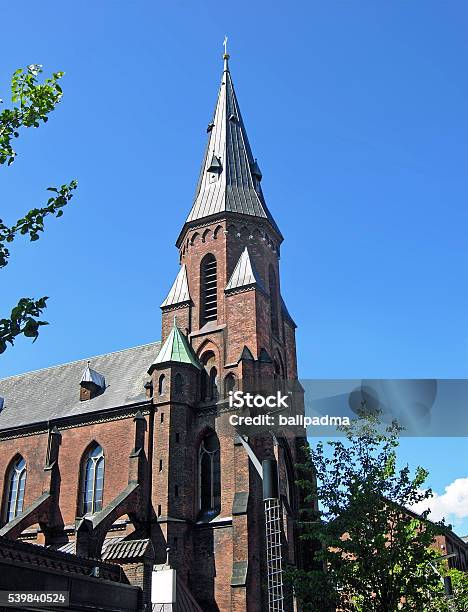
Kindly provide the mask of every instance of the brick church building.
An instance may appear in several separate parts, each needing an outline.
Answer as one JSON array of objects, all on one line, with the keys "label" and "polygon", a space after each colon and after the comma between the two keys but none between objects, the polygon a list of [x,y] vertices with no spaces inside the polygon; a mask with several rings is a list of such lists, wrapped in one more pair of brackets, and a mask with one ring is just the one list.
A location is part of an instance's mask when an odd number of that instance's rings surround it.
[{"label": "brick church building", "polygon": [[[295,325],[281,296],[279,262],[283,237],[266,204],[261,187],[262,174],[251,150],[229,70],[229,56],[225,53],[222,79],[213,119],[207,127],[208,140],[193,205],[176,241],[181,267],[162,305],[161,341],[0,380],[0,476],[1,512],[0,535],[0,576],[10,566],[10,587],[22,579],[22,588],[28,588],[27,575],[38,585],[53,584],[41,576],[70,576],[87,587],[75,587],[75,609],[81,609],[78,594],[87,591],[97,610],[151,609],[150,596],[153,567],[177,569],[177,607],[152,609],[195,610],[229,612],[258,612],[268,609],[265,522],[261,480],[241,439],[229,422],[228,393],[235,390],[260,392],[297,379]],[[299,504],[295,470],[301,437],[278,433],[250,436],[248,442],[258,460],[277,458],[281,507],[283,564],[298,564],[300,555],[295,523]],[[293,610],[294,603],[286,595],[283,610]]]}]

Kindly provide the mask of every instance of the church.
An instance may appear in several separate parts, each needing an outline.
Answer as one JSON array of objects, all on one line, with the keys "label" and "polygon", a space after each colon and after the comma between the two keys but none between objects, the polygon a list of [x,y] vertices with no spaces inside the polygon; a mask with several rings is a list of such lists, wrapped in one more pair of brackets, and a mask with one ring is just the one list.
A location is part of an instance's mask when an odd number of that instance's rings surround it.
[{"label": "church", "polygon": [[[295,325],[282,297],[279,264],[283,236],[267,206],[262,190],[262,172],[252,153],[232,81],[227,52],[213,118],[207,127],[207,143],[193,205],[176,240],[180,269],[162,304],[162,340],[0,380],[0,483],[1,505],[0,542],[0,590],[68,591],[71,609],[236,612],[298,609],[286,586],[274,579],[275,572],[288,564],[301,566],[304,557],[296,526],[300,500],[295,481],[300,449],[306,437],[288,432],[243,436],[229,423],[228,395],[233,391],[260,392],[297,380]],[[278,472],[276,557],[272,555],[268,518],[258,463],[272,461]],[[173,594],[172,602],[158,596],[169,575]]]}]

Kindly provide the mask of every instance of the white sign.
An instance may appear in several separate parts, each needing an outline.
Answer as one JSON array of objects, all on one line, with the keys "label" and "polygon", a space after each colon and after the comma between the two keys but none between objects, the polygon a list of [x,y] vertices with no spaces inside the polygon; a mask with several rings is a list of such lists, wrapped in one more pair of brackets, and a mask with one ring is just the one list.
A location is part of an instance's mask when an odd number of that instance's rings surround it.
[{"label": "white sign", "polygon": [[153,570],[152,577],[151,600],[153,604],[172,604],[176,602],[176,570],[167,568],[169,569]]}]

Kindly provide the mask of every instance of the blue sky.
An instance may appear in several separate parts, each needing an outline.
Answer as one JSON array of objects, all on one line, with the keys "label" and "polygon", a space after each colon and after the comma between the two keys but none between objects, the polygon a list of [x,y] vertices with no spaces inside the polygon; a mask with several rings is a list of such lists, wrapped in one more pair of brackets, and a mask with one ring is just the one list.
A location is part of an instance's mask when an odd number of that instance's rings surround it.
[{"label": "blue sky", "polygon": [[[0,358],[0,377],[152,341],[160,336],[160,305],[177,271],[177,252],[173,245],[191,204],[221,72],[222,39],[228,33],[233,78],[254,153],[259,158],[267,202],[286,239],[282,251],[282,292],[298,325],[298,353],[301,377],[331,378],[466,377],[468,373],[468,307],[467,176],[468,138],[466,60],[468,53],[468,7],[463,1],[440,2],[364,1],[220,3],[176,1],[157,1],[65,3],[52,0],[35,9],[28,3],[3,6],[2,53],[0,57],[0,97],[8,99],[8,77],[17,67],[40,62],[48,71],[65,70],[63,101],[46,126],[25,133],[17,143],[18,159],[11,168],[0,168],[0,216],[8,223],[47,198],[45,187],[78,178],[79,191],[62,219],[49,222],[46,233],[35,245],[19,240],[12,248],[11,264],[1,272],[0,311],[3,315],[20,296],[51,295],[47,318],[51,322],[35,345],[22,341]],[[412,464],[422,463],[431,470],[431,480],[440,495],[451,482],[468,476],[465,439],[421,441],[403,440],[404,455]],[[468,533],[468,503],[459,531]]]}]

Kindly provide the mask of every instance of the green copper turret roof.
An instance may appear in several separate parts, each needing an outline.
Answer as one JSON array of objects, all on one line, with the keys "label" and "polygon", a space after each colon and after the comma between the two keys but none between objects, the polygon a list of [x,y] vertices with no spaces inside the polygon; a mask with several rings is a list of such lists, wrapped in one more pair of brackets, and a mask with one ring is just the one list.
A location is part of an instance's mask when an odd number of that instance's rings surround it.
[{"label": "green copper turret roof", "polygon": [[199,369],[203,368],[200,363],[186,337],[177,326],[174,320],[174,325],[171,331],[163,345],[158,355],[148,371],[150,374],[154,369],[155,365],[165,363],[185,363],[190,364]]}]

